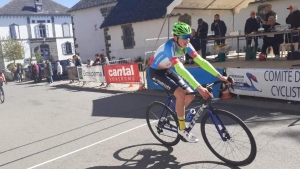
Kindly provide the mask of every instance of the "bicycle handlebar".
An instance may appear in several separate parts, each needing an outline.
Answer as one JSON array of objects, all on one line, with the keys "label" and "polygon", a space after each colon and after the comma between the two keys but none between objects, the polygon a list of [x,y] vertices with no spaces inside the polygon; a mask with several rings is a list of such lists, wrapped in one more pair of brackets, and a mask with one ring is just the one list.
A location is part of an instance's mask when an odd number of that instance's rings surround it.
[{"label": "bicycle handlebar", "polygon": [[[207,89],[209,89],[207,90],[211,93],[212,92],[212,88],[213,86],[218,84],[220,83],[224,83],[226,84],[227,82],[219,80],[214,82],[213,83],[201,85],[203,87]],[[230,85],[233,91],[234,91],[233,84],[232,86],[233,79],[230,77],[228,77],[227,79],[230,83],[231,81],[231,85]],[[228,85],[225,85],[225,88],[219,89],[218,92],[222,92],[228,89]],[[193,95],[199,93],[197,92],[189,92],[191,93],[187,93],[187,95]]]}]

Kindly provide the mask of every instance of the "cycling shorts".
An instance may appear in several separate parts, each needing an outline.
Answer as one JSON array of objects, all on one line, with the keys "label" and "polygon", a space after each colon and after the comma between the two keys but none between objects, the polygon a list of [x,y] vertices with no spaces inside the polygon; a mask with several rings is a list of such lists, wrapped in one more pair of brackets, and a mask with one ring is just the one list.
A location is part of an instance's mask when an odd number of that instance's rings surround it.
[{"label": "cycling shorts", "polygon": [[155,69],[150,67],[150,76],[151,78],[154,82],[155,83],[161,86],[166,90],[171,93],[175,93],[174,92],[178,87],[180,87],[184,90],[188,88],[189,87],[181,77],[175,72],[171,69]]}]

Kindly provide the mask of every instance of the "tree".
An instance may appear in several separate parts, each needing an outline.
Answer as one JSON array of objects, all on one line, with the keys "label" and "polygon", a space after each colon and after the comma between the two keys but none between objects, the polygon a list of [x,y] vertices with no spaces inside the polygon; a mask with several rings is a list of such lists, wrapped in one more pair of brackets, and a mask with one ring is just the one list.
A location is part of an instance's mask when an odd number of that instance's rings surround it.
[{"label": "tree", "polygon": [[43,61],[41,54],[38,50],[37,52],[33,53],[35,54],[35,56],[37,63],[42,63]]},{"label": "tree", "polygon": [[22,43],[22,42],[12,38],[8,37],[8,38],[2,40],[2,44],[1,42],[2,48],[2,57],[8,61],[13,61],[14,65],[16,60],[19,60],[24,58],[24,53],[25,53],[23,44]]}]

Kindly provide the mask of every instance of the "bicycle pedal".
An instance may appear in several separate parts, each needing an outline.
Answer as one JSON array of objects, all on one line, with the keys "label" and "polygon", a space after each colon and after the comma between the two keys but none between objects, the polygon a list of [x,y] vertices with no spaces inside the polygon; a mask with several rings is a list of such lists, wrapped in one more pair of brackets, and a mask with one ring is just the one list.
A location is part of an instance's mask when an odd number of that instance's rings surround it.
[{"label": "bicycle pedal", "polygon": [[180,136],[181,141],[185,142],[189,142],[182,136]]}]

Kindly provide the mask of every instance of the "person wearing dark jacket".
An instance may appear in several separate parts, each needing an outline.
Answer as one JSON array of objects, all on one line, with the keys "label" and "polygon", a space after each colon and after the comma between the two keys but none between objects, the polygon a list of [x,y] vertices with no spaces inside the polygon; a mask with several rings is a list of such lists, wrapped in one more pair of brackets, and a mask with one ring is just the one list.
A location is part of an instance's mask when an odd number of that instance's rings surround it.
[{"label": "person wearing dark jacket", "polygon": [[[213,17],[215,18],[213,23],[211,25],[211,31],[214,31],[214,33],[216,36],[225,37],[225,35],[227,31],[227,27],[224,21],[220,20],[219,14],[217,14]],[[220,43],[223,44],[225,44],[225,39],[220,39],[222,40],[218,40],[214,41],[218,44],[216,45],[220,45]]]},{"label": "person wearing dark jacket", "polygon": [[268,23],[268,19],[271,15],[272,16],[276,19],[277,19],[277,15],[276,12],[274,12],[271,8],[271,6],[267,6],[265,9],[265,17],[263,23],[265,25],[269,24]]},{"label": "person wearing dark jacket", "polygon": [[[259,27],[260,27],[260,23],[258,19],[256,17],[256,13],[253,11],[251,11],[250,16],[251,17],[247,19],[244,30],[245,35],[247,34],[251,34],[253,32],[257,32]],[[258,38],[257,36],[255,37],[248,37],[246,41],[246,45],[249,46],[251,46],[252,39],[254,40],[255,46],[255,52],[257,52],[258,44]]]},{"label": "person wearing dark jacket", "polygon": [[[269,34],[271,35],[266,35],[263,39],[262,54],[266,55],[266,51],[269,46],[272,46],[275,56],[274,60],[275,59],[279,59],[280,58],[279,53],[279,47],[282,42],[283,44],[284,39],[283,38],[283,34]],[[268,25],[264,25],[263,27],[265,32],[274,32],[275,30],[275,26],[280,24],[276,22],[276,20],[274,16],[270,16],[268,20]]]},{"label": "person wearing dark jacket", "polygon": [[[297,7],[296,5],[290,5],[287,9],[291,10],[290,11],[290,13],[286,19],[286,24],[290,24],[291,25],[291,29],[296,29],[300,27],[300,12]],[[295,35],[293,35],[292,43],[293,42],[299,42],[299,38],[298,33]],[[290,43],[291,41],[291,34],[287,34],[286,39],[285,38],[286,42],[286,43]]]},{"label": "person wearing dark jacket", "polygon": [[[195,51],[197,51],[198,54],[200,51],[200,42],[195,30],[196,29],[190,29],[192,30],[190,38],[190,42],[193,47],[194,47]],[[187,53],[185,54],[186,60],[185,64],[186,62],[186,64],[190,63],[193,64],[193,58]]]},{"label": "person wearing dark jacket", "polygon": [[206,40],[208,32],[208,24],[206,22],[205,23],[201,17],[199,20],[198,18],[198,22],[197,35],[199,38],[200,42],[200,46],[201,54],[200,54],[205,60],[206,56],[206,48],[207,40]]}]

